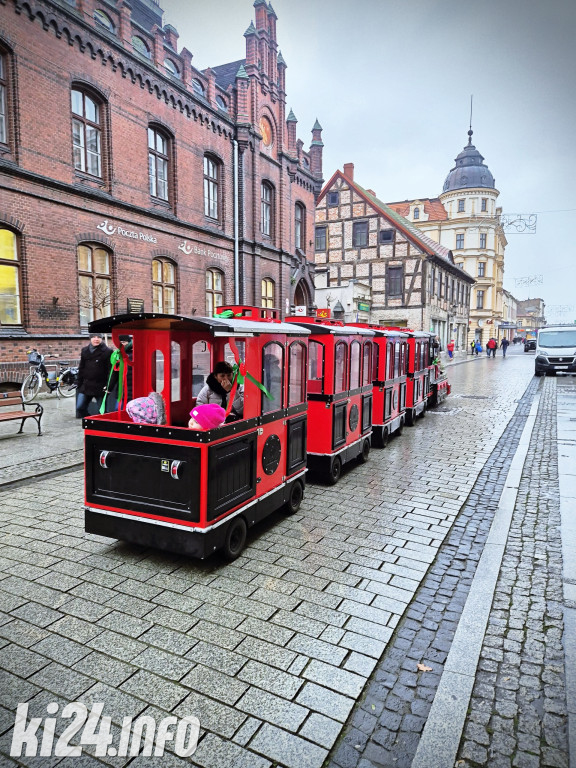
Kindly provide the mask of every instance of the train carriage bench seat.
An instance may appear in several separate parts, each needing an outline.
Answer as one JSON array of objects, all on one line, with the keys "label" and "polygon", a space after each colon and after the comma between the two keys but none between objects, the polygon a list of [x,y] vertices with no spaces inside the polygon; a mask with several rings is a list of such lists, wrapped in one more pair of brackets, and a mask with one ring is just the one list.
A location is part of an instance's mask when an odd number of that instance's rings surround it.
[{"label": "train carriage bench seat", "polygon": [[43,406],[37,403],[31,404],[35,407],[35,411],[25,410],[26,406],[19,391],[14,391],[10,392],[0,392],[0,422],[20,420],[21,424],[18,434],[22,433],[25,421],[28,419],[35,419],[38,429],[38,436],[42,436],[41,425],[41,420],[43,413]]}]

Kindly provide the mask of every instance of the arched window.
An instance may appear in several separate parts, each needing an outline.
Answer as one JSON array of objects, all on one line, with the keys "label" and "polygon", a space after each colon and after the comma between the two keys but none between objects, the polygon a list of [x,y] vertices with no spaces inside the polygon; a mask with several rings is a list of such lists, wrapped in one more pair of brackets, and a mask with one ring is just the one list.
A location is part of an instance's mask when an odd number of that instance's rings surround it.
[{"label": "arched window", "polygon": [[149,187],[151,196],[165,201],[169,201],[169,175],[170,171],[169,156],[169,139],[163,132],[153,127],[148,127]]},{"label": "arched window", "polygon": [[267,182],[262,182],[261,187],[261,233],[267,236],[272,236],[273,230],[273,187]]},{"label": "arched window", "polygon": [[225,101],[220,95],[216,96],[216,102],[219,108],[220,109],[224,111],[228,111],[228,109],[227,105]]},{"label": "arched window", "polygon": [[214,315],[217,307],[223,306],[223,300],[224,278],[223,274],[220,270],[214,269],[208,269],[206,273],[206,308],[207,316],[210,317]]},{"label": "arched window", "polygon": [[201,81],[197,79],[193,79],[192,81],[192,85],[194,90],[197,95],[204,97],[205,95],[205,90],[204,86]]},{"label": "arched window", "polygon": [[305,208],[301,203],[297,203],[295,207],[295,248],[302,250],[305,250]]},{"label": "arched window", "polygon": [[21,284],[17,237],[11,230],[0,228],[0,324],[7,325],[21,325]]},{"label": "arched window", "polygon": [[175,63],[172,59],[166,58],[164,61],[164,66],[169,73],[174,77],[181,79],[181,75],[179,69]]},{"label": "arched window", "polygon": [[334,393],[338,393],[346,390],[346,375],[348,352],[348,348],[346,342],[342,341],[337,343],[335,346],[334,359]]},{"label": "arched window", "polygon": [[275,286],[274,281],[269,278],[264,278],[261,284],[262,294],[261,307],[273,308],[275,304]]},{"label": "arched window", "polygon": [[92,97],[82,90],[72,88],[71,95],[72,125],[73,141],[73,157],[75,169],[97,177],[102,177],[102,106]]},{"label": "arched window", "polygon": [[146,42],[140,36],[134,35],[132,38],[132,43],[134,50],[141,54],[143,56],[149,59],[151,58],[150,50]]},{"label": "arched window", "polygon": [[152,266],[153,300],[153,311],[168,314],[174,314],[176,311],[176,270],[175,266],[171,261],[161,258],[153,259]]},{"label": "arched window", "polygon": [[419,207],[415,207],[414,210],[413,218],[415,219],[419,219],[420,217],[420,209]]},{"label": "arched window", "polygon": [[99,244],[83,244],[78,246],[77,252],[79,279],[79,295],[80,323],[82,327],[86,327],[91,321],[111,314],[112,310],[111,302],[112,274],[111,263],[112,259],[109,251]]},{"label": "arched window", "polygon": [[262,369],[262,382],[272,397],[272,400],[262,393],[262,413],[268,413],[282,408],[283,404],[283,372],[284,368],[283,351],[282,345],[276,342],[271,342],[264,347],[262,351],[263,356]]},{"label": "arched window", "polygon": [[204,158],[204,212],[207,217],[215,220],[219,220],[219,199],[220,177],[220,164],[213,156],[205,155]]},{"label": "arched window", "polygon": [[100,9],[94,10],[94,18],[96,22],[110,32],[115,34],[115,24],[107,13]]},{"label": "arched window", "polygon": [[8,96],[9,92],[8,83],[8,62],[6,54],[0,49],[0,144],[8,144],[9,139],[8,128]]}]

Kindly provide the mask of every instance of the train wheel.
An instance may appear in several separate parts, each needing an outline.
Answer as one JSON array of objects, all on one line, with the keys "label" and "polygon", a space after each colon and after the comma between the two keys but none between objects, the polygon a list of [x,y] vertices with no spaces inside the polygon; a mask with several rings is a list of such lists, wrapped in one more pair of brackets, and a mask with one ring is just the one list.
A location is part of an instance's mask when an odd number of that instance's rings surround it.
[{"label": "train wheel", "polygon": [[359,463],[365,463],[368,461],[370,452],[370,442],[367,438],[363,441],[361,453],[357,456]]},{"label": "train wheel", "polygon": [[414,424],[414,414],[412,409],[407,409],[406,411],[405,418],[405,422],[407,426],[413,426]]},{"label": "train wheel", "polygon": [[382,430],[381,437],[381,446],[384,447],[388,444],[389,438],[389,431],[388,427],[384,427]]},{"label": "train wheel", "polygon": [[236,517],[230,524],[227,531],[224,545],[222,550],[225,558],[230,561],[234,560],[240,555],[244,548],[247,536],[247,526],[243,517]]},{"label": "train wheel", "polygon": [[398,429],[397,428],[396,433],[399,437],[401,435],[405,424],[405,420],[404,417],[401,417],[400,421],[400,425]]},{"label": "train wheel", "polygon": [[289,498],[284,507],[284,511],[288,514],[293,514],[297,512],[300,507],[303,497],[303,487],[300,481],[295,481],[291,486]]},{"label": "train wheel", "polygon": [[328,482],[331,486],[337,483],[341,475],[342,467],[342,462],[340,457],[336,456],[333,460],[331,465],[330,472],[328,476]]}]

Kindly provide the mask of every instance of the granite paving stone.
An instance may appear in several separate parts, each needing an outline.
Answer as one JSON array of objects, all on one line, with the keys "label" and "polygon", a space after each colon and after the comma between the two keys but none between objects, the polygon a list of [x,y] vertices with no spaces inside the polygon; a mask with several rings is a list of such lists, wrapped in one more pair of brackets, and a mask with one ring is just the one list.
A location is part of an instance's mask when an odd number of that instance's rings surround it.
[{"label": "granite paving stone", "polygon": [[304,707],[266,691],[251,686],[237,703],[237,708],[261,720],[271,722],[290,731],[296,732],[310,711]]},{"label": "granite paving stone", "polygon": [[252,749],[263,754],[288,768],[321,768],[328,751],[272,725],[265,723],[250,743]]}]

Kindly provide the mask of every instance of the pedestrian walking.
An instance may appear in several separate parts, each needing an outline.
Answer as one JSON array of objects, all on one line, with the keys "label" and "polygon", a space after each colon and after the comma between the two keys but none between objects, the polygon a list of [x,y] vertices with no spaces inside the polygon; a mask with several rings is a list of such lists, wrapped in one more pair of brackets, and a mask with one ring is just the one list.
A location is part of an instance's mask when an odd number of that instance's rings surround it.
[{"label": "pedestrian walking", "polygon": [[482,353],[482,346],[479,340],[478,339],[475,343],[475,353],[477,357],[481,351]]},{"label": "pedestrian walking", "polygon": [[449,359],[453,359],[453,355],[455,347],[455,343],[452,339],[447,345],[447,350],[449,358]]},{"label": "pedestrian walking", "polygon": [[472,340],[470,344],[471,349],[471,353],[473,356],[476,352],[476,341],[474,340]]},{"label": "pedestrian walking", "polygon": [[87,416],[90,403],[95,399],[98,410],[105,395],[110,372],[110,358],[113,350],[104,343],[102,334],[93,332],[90,336],[90,343],[82,349],[78,371],[78,391],[76,403],[76,418],[82,418]]},{"label": "pedestrian walking", "polygon": [[487,346],[487,356],[490,357],[491,355],[495,358],[496,351],[497,347],[497,342],[492,336],[487,343],[486,348]]},{"label": "pedestrian walking", "polygon": [[503,337],[500,345],[502,349],[503,357],[506,357],[506,353],[509,345],[509,340],[505,337]]}]

